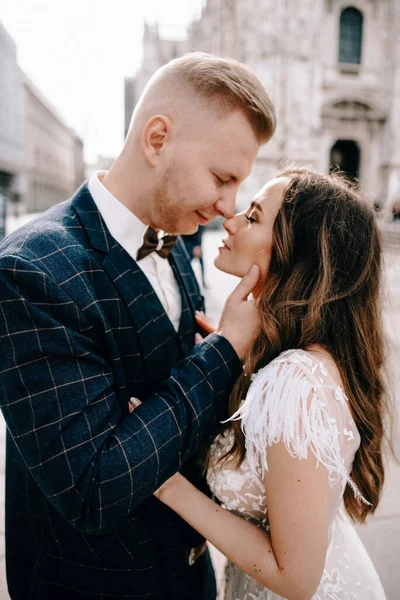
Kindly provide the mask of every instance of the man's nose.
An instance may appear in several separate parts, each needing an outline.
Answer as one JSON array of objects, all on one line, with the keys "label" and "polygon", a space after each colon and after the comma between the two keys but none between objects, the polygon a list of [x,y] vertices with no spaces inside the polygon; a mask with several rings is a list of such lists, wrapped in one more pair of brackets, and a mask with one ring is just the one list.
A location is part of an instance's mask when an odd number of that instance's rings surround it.
[{"label": "man's nose", "polygon": [[235,214],[236,207],[236,203],[237,187],[231,186],[226,186],[223,194],[219,200],[215,203],[215,207],[219,214],[228,219],[232,218]]}]

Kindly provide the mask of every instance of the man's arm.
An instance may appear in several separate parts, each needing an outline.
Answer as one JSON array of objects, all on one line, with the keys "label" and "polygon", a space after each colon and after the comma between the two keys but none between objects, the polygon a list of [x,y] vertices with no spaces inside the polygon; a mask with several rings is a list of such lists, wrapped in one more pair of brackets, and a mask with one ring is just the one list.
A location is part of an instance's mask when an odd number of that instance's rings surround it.
[{"label": "man's arm", "polygon": [[172,370],[170,377],[159,392],[151,396],[133,413],[123,419],[111,367],[102,347],[91,333],[93,325],[54,280],[31,263],[14,257],[6,257],[0,261],[0,350],[3,360],[0,376],[1,405],[9,429],[27,467],[46,497],[67,520],[77,528],[93,533],[102,533],[117,526],[167,479],[180,468],[184,461],[196,451],[202,438],[226,413],[226,397],[242,365],[228,341],[219,335],[210,336]]}]

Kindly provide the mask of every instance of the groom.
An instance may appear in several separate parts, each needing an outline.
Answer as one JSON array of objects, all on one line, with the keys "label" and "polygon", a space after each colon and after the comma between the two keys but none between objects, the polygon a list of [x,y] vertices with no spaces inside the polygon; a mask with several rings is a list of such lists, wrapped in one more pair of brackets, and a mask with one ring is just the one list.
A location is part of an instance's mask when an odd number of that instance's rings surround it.
[{"label": "groom", "polygon": [[[257,77],[237,62],[194,52],[168,64],[154,75],[135,109],[126,143],[110,171],[94,175],[69,201],[59,204],[6,239],[0,247],[0,300],[1,406],[7,425],[6,537],[7,578],[11,600],[48,600],[197,599],[213,597],[213,575],[207,553],[201,553],[203,539],[151,494],[177,470],[202,485],[196,453],[221,420],[226,417],[229,392],[257,329],[257,320],[252,303],[245,300],[257,281],[258,270],[245,278],[229,298],[216,333],[194,348],[195,311],[204,305],[179,234],[189,234],[218,215],[233,216],[238,185],[249,175],[260,145],[272,136],[275,125],[274,108]],[[128,406],[135,396],[144,401],[133,413]]]}]

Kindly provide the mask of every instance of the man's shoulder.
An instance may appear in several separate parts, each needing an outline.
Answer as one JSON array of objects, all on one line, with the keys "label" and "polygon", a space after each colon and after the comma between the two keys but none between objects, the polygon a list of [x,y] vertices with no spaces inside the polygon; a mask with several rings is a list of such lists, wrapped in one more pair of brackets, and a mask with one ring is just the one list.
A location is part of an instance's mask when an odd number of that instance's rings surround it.
[{"label": "man's shoulder", "polygon": [[88,254],[85,236],[76,214],[72,206],[73,200],[68,200],[56,205],[37,217],[33,219],[9,235],[0,245],[0,263],[4,263],[8,258],[19,259],[25,262],[34,263],[39,267],[45,267],[46,263],[51,262],[51,257],[57,256],[59,261],[66,261],[68,255],[74,255],[77,259]]}]

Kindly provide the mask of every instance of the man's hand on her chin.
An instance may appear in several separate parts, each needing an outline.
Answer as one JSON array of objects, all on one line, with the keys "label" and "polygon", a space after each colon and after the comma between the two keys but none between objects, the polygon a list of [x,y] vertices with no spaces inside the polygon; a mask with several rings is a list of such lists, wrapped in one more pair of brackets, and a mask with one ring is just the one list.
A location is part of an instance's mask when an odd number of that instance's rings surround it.
[{"label": "man's hand on her chin", "polygon": [[227,300],[218,325],[215,332],[227,339],[231,344],[241,360],[244,360],[247,354],[250,350],[259,330],[259,317],[253,300],[247,298],[256,286],[260,276],[260,269],[258,265],[253,265],[249,271],[230,295]]}]

